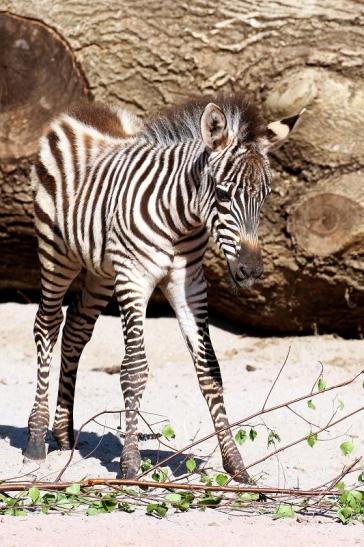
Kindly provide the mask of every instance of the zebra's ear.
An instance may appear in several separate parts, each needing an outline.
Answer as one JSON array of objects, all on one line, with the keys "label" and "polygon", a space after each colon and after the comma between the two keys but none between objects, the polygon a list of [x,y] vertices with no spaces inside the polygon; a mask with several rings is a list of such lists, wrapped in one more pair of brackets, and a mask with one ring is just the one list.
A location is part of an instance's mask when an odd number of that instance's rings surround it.
[{"label": "zebra's ear", "polygon": [[228,145],[228,134],[227,121],[224,113],[219,106],[213,103],[209,103],[205,108],[200,121],[200,126],[202,139],[206,146],[212,150],[217,151],[223,150]]},{"label": "zebra's ear", "polygon": [[263,140],[264,145],[267,150],[279,147],[289,136],[292,130],[297,126],[301,116],[306,109],[304,107],[300,112],[300,113],[293,116],[282,119],[268,124],[267,129],[266,135]]}]

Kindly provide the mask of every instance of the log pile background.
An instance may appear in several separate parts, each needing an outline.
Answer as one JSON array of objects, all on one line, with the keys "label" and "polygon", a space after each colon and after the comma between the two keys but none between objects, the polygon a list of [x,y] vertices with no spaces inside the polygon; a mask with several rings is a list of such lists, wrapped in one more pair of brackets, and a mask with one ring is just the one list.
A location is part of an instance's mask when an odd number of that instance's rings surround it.
[{"label": "log pile background", "polygon": [[273,154],[274,188],[264,208],[260,231],[266,274],[260,284],[236,297],[229,294],[225,262],[212,244],[206,258],[210,306],[220,317],[234,320],[240,325],[277,333],[334,332],[347,336],[362,336],[364,329],[364,25],[364,4],[359,0],[311,0],[304,5],[300,0],[223,0],[219,1],[117,0],[113,2],[90,0],[33,0],[2,0],[0,18],[0,291],[12,289],[34,289],[39,286],[36,246],[33,230],[29,171],[39,136],[50,118],[79,96],[91,96],[100,101],[123,104],[144,117],[189,95],[246,89],[261,106],[267,121],[294,113],[304,106],[308,109],[299,128],[285,145]]}]

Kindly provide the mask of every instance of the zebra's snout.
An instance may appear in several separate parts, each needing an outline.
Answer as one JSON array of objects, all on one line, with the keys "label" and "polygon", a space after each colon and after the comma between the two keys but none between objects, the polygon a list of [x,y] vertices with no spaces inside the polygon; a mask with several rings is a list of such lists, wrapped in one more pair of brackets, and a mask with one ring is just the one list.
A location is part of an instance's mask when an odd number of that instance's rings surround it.
[{"label": "zebra's snout", "polygon": [[261,278],[264,272],[264,268],[262,263],[257,264],[241,264],[239,270],[240,270],[240,274],[245,278],[252,278],[257,279]]},{"label": "zebra's snout", "polygon": [[253,285],[254,281],[262,277],[264,272],[264,268],[259,244],[253,244],[249,242],[244,242],[241,246],[239,254],[236,258],[235,263],[231,269],[235,282],[242,287],[249,287]]}]

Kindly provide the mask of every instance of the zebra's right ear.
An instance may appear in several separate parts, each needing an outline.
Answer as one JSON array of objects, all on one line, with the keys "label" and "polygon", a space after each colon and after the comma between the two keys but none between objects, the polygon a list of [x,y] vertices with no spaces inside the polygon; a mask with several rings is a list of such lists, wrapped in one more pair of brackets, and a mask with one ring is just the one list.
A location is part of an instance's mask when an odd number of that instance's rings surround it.
[{"label": "zebra's right ear", "polygon": [[213,103],[209,103],[205,108],[200,121],[200,125],[202,140],[209,149],[216,151],[221,151],[228,145],[228,134],[227,121],[224,113],[219,106]]},{"label": "zebra's right ear", "polygon": [[301,116],[306,110],[304,107],[299,113],[290,117],[282,119],[278,121],[274,121],[267,126],[267,132],[265,137],[263,140],[266,150],[279,147],[288,137],[293,129],[296,128]]}]

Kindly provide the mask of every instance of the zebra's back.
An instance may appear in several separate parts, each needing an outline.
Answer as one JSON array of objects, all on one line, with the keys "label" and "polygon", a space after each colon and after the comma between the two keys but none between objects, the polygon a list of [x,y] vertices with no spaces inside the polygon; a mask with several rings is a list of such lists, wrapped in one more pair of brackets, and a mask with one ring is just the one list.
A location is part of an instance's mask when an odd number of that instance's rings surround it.
[{"label": "zebra's back", "polygon": [[115,109],[99,104],[85,103],[76,106],[54,120],[40,142],[39,156],[33,175],[35,224],[40,243],[53,241],[65,254],[72,253],[88,269],[100,269],[102,265],[106,242],[105,224],[109,222],[113,212],[113,200],[116,180],[115,171],[118,167],[118,157],[127,144],[142,128],[142,122],[128,111],[121,109]]}]

